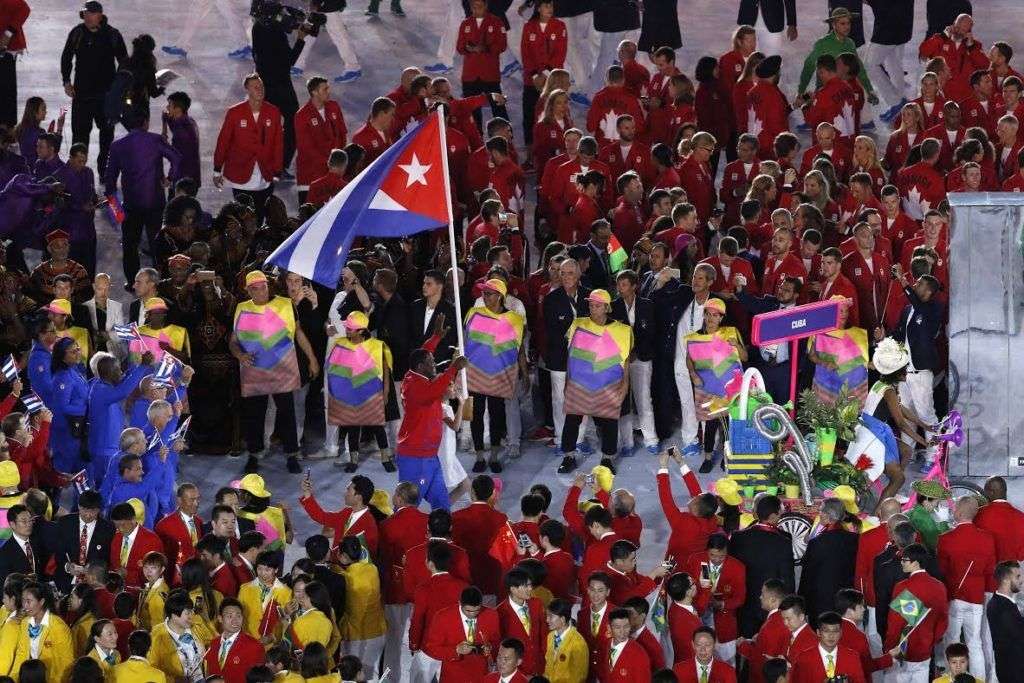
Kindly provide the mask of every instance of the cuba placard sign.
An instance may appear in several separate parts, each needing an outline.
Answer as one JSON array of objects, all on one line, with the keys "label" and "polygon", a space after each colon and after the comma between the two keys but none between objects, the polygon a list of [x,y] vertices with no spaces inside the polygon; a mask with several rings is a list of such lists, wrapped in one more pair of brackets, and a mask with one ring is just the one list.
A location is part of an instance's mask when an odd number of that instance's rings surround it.
[{"label": "cuba placard sign", "polygon": [[816,334],[829,332],[837,328],[841,303],[837,300],[828,300],[755,315],[752,322],[752,343],[759,346],[773,344],[777,344],[800,339]]}]

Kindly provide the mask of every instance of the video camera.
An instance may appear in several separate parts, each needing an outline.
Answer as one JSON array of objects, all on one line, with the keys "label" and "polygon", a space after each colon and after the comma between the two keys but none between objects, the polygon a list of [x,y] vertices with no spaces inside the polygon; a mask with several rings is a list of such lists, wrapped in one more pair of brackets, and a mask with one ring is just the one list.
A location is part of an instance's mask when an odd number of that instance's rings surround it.
[{"label": "video camera", "polygon": [[321,12],[312,12],[308,14],[301,9],[283,4],[274,0],[253,0],[250,9],[250,15],[257,21],[278,29],[288,34],[301,27],[308,36],[318,36],[321,28],[326,22],[326,16]]}]

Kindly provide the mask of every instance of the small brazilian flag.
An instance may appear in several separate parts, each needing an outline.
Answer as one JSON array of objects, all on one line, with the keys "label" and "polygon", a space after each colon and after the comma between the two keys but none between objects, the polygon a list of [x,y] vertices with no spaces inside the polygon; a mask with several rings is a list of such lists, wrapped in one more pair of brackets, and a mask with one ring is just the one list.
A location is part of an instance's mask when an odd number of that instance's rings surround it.
[{"label": "small brazilian flag", "polygon": [[907,642],[912,631],[923,621],[930,611],[917,597],[908,590],[904,590],[890,602],[890,608],[904,619],[905,625],[901,632],[901,638],[899,644],[901,651],[906,652]]},{"label": "small brazilian flag", "polygon": [[628,255],[616,236],[613,233],[606,248],[609,255],[609,261],[612,274],[615,274],[624,268],[628,260]]}]

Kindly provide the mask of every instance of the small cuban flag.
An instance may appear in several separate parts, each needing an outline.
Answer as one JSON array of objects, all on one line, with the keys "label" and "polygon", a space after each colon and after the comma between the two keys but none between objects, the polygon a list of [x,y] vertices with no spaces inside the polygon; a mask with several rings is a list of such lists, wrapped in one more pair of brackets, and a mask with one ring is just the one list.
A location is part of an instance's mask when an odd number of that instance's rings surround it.
[{"label": "small cuban flag", "polygon": [[34,392],[27,392],[20,395],[20,400],[30,415],[40,411],[45,407],[41,399]]},{"label": "small cuban flag", "polygon": [[16,361],[12,353],[10,354],[0,370],[7,381],[13,383],[18,379],[18,370]]},{"label": "small cuban flag", "polygon": [[172,443],[177,440],[184,438],[187,433],[192,417],[190,414],[181,423],[175,432],[171,435],[170,440]]},{"label": "small cuban flag", "polygon": [[151,450],[158,447],[164,445],[159,431],[155,431],[149,443],[148,442],[147,450]]},{"label": "small cuban flag", "polygon": [[171,353],[165,353],[153,379],[167,386],[171,386],[171,377],[178,362]]},{"label": "small cuban flag", "polygon": [[75,486],[76,491],[80,494],[87,490],[89,486],[85,468],[70,477],[69,482]]},{"label": "small cuban flag", "polygon": [[118,339],[123,342],[128,343],[134,340],[139,340],[140,336],[136,324],[134,323],[128,325],[114,325],[113,330]]}]

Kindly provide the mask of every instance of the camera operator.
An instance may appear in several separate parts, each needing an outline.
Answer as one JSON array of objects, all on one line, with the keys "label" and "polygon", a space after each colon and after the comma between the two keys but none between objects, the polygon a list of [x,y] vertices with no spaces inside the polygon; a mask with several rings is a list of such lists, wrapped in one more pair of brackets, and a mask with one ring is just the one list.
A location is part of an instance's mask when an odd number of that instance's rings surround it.
[{"label": "camera operator", "polygon": [[[294,117],[300,106],[291,81],[290,69],[294,66],[305,46],[305,37],[311,33],[311,26],[300,21],[305,18],[304,13],[293,8],[285,7],[275,2],[267,2],[254,9],[256,13],[252,36],[255,67],[263,82],[266,101],[276,106],[280,111],[284,123],[282,173],[282,179],[290,179],[287,171],[295,152]],[[289,45],[289,35],[293,30],[297,30],[297,37],[293,45]]]}]

